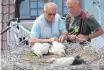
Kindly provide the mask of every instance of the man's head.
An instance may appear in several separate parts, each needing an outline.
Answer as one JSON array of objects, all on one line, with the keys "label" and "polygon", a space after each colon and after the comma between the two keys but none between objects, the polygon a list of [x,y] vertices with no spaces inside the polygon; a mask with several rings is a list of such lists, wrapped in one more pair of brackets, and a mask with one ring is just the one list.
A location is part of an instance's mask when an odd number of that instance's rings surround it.
[{"label": "man's head", "polygon": [[57,5],[55,3],[51,2],[47,3],[46,3],[44,7],[44,13],[46,20],[52,22],[50,21],[54,20],[56,13],[57,9]]},{"label": "man's head", "polygon": [[81,11],[80,8],[79,0],[67,0],[66,4],[69,11],[73,16],[78,16],[79,15]]}]

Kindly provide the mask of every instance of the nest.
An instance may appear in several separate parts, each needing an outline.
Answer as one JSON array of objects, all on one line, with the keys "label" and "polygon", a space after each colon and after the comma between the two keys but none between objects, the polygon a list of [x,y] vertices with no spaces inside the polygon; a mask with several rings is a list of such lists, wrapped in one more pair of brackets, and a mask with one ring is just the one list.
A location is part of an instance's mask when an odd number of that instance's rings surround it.
[{"label": "nest", "polygon": [[60,57],[56,55],[47,54],[49,55],[44,55],[44,58],[41,59],[32,53],[31,53],[29,48],[28,47],[28,46],[21,47],[21,46],[14,48],[11,49],[9,46],[9,50],[7,50],[1,51],[1,69],[4,70],[35,70],[33,69],[38,70],[42,70],[40,69],[47,70],[55,70],[53,69],[58,70],[104,70],[104,47],[95,48],[88,45],[86,46],[81,45],[78,43],[65,43],[65,44],[68,48],[66,49],[66,53],[67,55],[65,56],[75,56],[79,55],[85,62],[86,60],[86,64],[79,65],[75,65],[61,68],[59,67],[52,68],[48,63],[44,63],[42,62],[48,59],[54,57],[58,57],[56,58]]}]

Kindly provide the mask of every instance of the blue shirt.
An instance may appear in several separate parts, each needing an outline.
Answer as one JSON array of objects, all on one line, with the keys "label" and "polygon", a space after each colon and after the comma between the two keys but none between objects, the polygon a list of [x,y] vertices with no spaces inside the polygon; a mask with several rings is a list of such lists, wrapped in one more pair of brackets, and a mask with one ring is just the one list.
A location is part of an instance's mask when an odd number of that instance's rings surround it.
[{"label": "blue shirt", "polygon": [[62,19],[61,18],[59,14],[57,14],[55,15],[55,19],[53,20],[51,25],[48,24],[45,18],[44,14],[43,14],[39,16],[35,21],[33,25],[31,30],[30,37],[42,38],[46,38],[59,37],[60,36],[62,32],[66,31],[65,24],[64,24]]}]

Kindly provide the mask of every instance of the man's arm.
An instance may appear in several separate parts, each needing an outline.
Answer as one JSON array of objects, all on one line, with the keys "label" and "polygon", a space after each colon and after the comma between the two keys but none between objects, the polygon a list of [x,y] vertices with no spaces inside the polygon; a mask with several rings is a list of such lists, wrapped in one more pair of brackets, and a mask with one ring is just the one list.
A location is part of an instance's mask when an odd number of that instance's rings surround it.
[{"label": "man's arm", "polygon": [[85,35],[79,34],[77,37],[78,40],[83,41],[87,41],[89,39],[95,38],[103,34],[104,34],[104,30],[100,27],[99,26],[98,30],[93,33],[89,34],[90,35]]},{"label": "man's arm", "polygon": [[55,38],[43,39],[42,39],[34,37],[31,37],[29,41],[31,44],[31,45],[35,45],[33,44],[39,42],[41,43],[44,43],[56,41],[59,39],[54,37]]},{"label": "man's arm", "polygon": [[91,38],[95,38],[103,34],[104,34],[104,31],[100,26],[97,31],[89,35],[88,38],[93,39]]},{"label": "man's arm", "polygon": [[65,24],[61,18],[61,16],[58,21],[58,25],[60,25],[58,27],[60,31],[61,34],[58,40],[60,42],[64,42],[64,41],[66,38],[68,34],[68,30],[67,32]]},{"label": "man's arm", "polygon": [[60,42],[64,42],[64,41],[66,38],[68,34],[67,30],[63,32],[62,33],[58,40]]}]

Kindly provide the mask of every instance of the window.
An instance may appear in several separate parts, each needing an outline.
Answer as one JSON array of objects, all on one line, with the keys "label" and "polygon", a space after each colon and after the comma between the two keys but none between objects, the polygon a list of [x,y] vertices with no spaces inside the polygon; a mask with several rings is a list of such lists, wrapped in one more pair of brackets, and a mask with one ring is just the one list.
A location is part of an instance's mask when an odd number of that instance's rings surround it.
[{"label": "window", "polygon": [[31,17],[36,17],[43,13],[43,11],[44,3],[48,1],[46,0],[30,0],[29,3],[29,13]]}]

